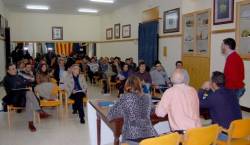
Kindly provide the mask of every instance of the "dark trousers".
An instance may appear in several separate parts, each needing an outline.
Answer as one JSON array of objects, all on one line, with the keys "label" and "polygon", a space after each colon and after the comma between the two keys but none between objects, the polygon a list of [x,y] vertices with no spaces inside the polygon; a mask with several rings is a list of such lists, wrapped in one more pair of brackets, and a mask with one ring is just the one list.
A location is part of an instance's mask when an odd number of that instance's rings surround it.
[{"label": "dark trousers", "polygon": [[109,88],[107,79],[105,80],[103,80],[103,93],[105,94],[109,92]]},{"label": "dark trousers", "polygon": [[88,72],[89,80],[90,78],[91,83],[95,83],[97,82],[93,82],[91,81],[96,81],[92,79],[95,77],[93,76],[99,76],[99,73],[97,72],[94,73],[91,71]]},{"label": "dark trousers", "polygon": [[26,92],[17,92],[15,93],[11,93],[6,96],[1,100],[3,100],[3,104],[4,103],[7,105],[14,105],[16,107],[25,107],[26,101]]},{"label": "dark trousers", "polygon": [[85,94],[81,92],[82,93],[71,94],[70,99],[74,100],[74,104],[72,106],[74,111],[78,111],[79,115],[80,120],[81,119],[84,119],[85,114],[84,113],[83,101],[83,97],[85,97]]}]

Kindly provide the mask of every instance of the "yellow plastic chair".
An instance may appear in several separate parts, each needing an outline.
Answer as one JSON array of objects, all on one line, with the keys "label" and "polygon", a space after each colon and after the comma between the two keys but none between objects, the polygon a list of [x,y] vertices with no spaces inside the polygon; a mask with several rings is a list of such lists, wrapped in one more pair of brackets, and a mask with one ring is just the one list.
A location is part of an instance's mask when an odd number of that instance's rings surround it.
[{"label": "yellow plastic chair", "polygon": [[178,133],[171,133],[173,134],[169,134],[158,137],[147,139],[146,139],[139,143],[141,144],[138,145],[179,145],[181,137]]},{"label": "yellow plastic chair", "polygon": [[[62,95],[65,101],[64,102],[65,109],[66,115],[68,112],[68,105],[70,105],[74,104],[74,100],[70,99],[67,94],[66,91],[63,90],[62,93]],[[86,107],[89,100],[88,96],[86,95],[87,96],[83,98],[83,103],[85,107]]]},{"label": "yellow plastic chair", "polygon": [[54,78],[50,78],[50,82],[56,84],[57,84],[57,80]]},{"label": "yellow plastic chair", "polygon": [[[57,86],[56,86],[52,89],[51,96],[57,96],[59,97],[55,100],[41,100],[40,102],[40,106],[41,108],[56,107],[57,109],[57,113],[59,117],[59,114],[62,115],[60,112],[60,107],[62,104],[62,98],[60,90],[61,89]],[[38,96],[40,95],[38,94],[37,94]]]},{"label": "yellow plastic chair", "polygon": [[[15,111],[26,109],[23,107],[15,107],[12,105],[8,105],[7,107],[8,121],[8,127],[11,128],[12,124],[12,112],[17,112]],[[39,113],[35,112],[32,113],[34,113],[33,122],[36,122],[36,117],[37,119],[40,124],[40,118]]]},{"label": "yellow plastic chair", "polygon": [[183,145],[216,145],[217,139],[219,134],[221,130],[221,128],[217,125],[211,125],[211,126],[199,128],[195,128],[193,129],[187,130],[186,135],[185,133],[184,138]]},{"label": "yellow plastic chair", "polygon": [[225,131],[228,135],[228,140],[226,141],[218,141],[217,145],[250,145],[250,118],[248,118],[246,119],[237,120],[233,121],[230,125],[230,128],[227,130],[222,130]]}]

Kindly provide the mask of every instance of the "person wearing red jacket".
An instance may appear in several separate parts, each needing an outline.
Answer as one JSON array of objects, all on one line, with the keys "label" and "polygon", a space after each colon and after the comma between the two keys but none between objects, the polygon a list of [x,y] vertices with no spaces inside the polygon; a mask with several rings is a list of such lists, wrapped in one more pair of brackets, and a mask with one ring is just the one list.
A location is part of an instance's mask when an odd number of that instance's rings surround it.
[{"label": "person wearing red jacket", "polygon": [[236,43],[234,39],[230,38],[226,38],[225,40],[224,38],[221,48],[222,52],[226,57],[226,61],[224,69],[225,78],[226,84],[225,83],[225,88],[229,89],[234,90],[238,98],[239,98],[244,95],[245,91],[245,87],[244,80],[245,79],[244,64],[242,59],[239,55],[235,50],[236,46]]}]

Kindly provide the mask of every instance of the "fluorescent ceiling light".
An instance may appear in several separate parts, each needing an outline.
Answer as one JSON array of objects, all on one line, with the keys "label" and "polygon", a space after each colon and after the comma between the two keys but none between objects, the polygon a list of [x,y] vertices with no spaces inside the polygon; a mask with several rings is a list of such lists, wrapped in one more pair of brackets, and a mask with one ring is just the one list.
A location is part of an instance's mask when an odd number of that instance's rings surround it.
[{"label": "fluorescent ceiling light", "polygon": [[87,13],[98,13],[98,10],[96,9],[85,8],[81,8],[77,10],[80,12]]},{"label": "fluorescent ceiling light", "polygon": [[106,3],[114,3],[114,0],[91,0],[89,1],[93,2]]},{"label": "fluorescent ceiling light", "polygon": [[38,10],[49,10],[49,7],[44,5],[27,5],[26,7],[27,9]]}]

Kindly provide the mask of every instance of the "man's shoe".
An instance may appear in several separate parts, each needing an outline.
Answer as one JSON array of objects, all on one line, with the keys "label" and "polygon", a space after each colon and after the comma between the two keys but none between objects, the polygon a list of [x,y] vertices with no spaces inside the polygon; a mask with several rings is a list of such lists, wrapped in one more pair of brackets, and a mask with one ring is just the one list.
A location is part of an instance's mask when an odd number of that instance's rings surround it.
[{"label": "man's shoe", "polygon": [[73,110],[72,114],[77,114],[77,110]]},{"label": "man's shoe", "polygon": [[19,109],[15,112],[20,113],[22,112],[22,109]]},{"label": "man's shoe", "polygon": [[33,123],[33,121],[30,121],[28,124],[29,130],[32,132],[36,132],[36,129]]},{"label": "man's shoe", "polygon": [[80,119],[80,123],[82,124],[85,124],[85,119]]}]

